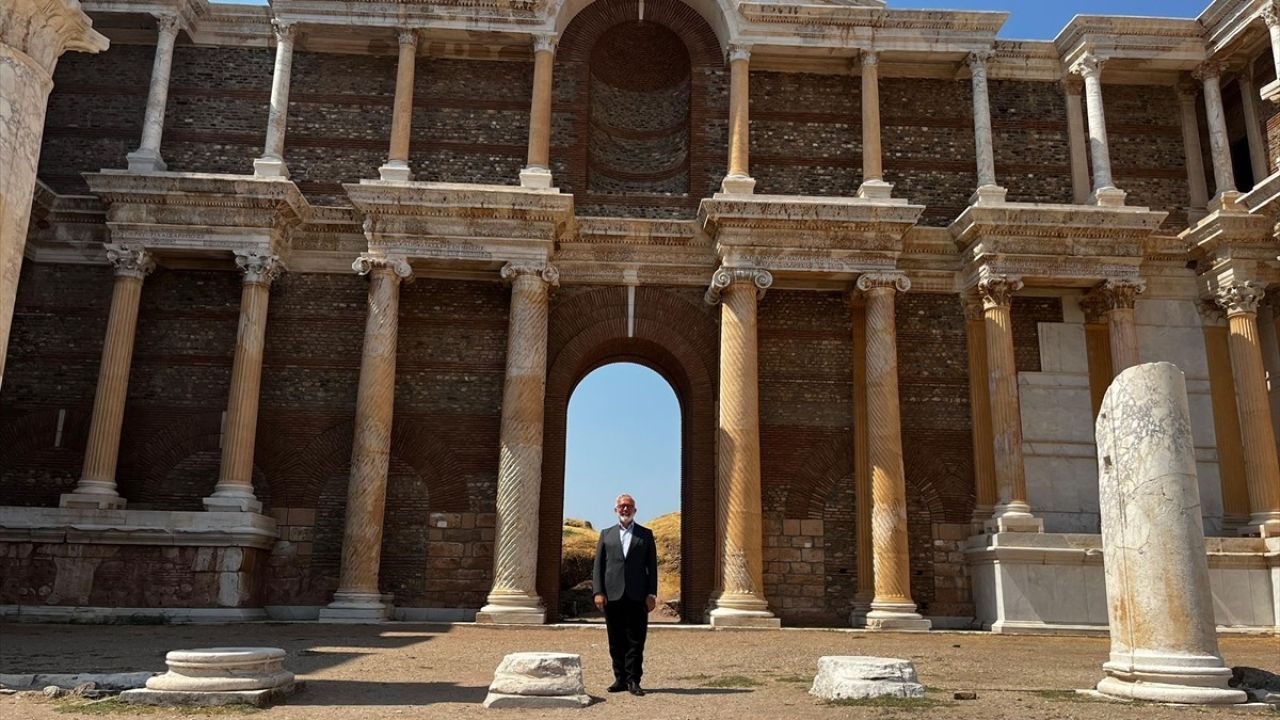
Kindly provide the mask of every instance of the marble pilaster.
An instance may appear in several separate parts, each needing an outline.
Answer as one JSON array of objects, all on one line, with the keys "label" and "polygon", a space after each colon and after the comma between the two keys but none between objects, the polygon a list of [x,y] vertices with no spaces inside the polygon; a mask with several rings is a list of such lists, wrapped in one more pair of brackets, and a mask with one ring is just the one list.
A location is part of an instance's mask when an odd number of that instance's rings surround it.
[{"label": "marble pilaster", "polygon": [[1083,81],[1079,76],[1069,74],[1062,82],[1067,113],[1067,119],[1071,174],[1074,204],[1083,205],[1088,204],[1091,194],[1087,141],[1084,119],[1083,94],[1084,88]]},{"label": "marble pilaster", "polygon": [[408,163],[413,110],[414,83],[419,35],[418,30],[403,28],[398,33],[398,59],[391,134],[388,161],[379,168],[380,178],[385,181],[409,182],[412,178],[412,173]]},{"label": "marble pilaster", "polygon": [[1216,194],[1209,203],[1210,211],[1234,207],[1234,198],[1237,194],[1230,150],[1230,145],[1221,93],[1220,79],[1221,65],[1215,61],[1209,61],[1200,65],[1192,75],[1202,82],[1209,133]]},{"label": "marble pilaster", "polygon": [[173,51],[181,24],[179,16],[166,14],[157,16],[158,35],[143,125],[143,132],[139,148],[127,155],[128,169],[132,172],[164,172],[167,167],[161,156],[161,147],[172,64]]},{"label": "marble pilaster", "polygon": [[113,265],[115,277],[107,327],[81,477],[72,493],[63,493],[59,505],[68,508],[119,509],[125,507],[125,500],[118,494],[116,476],[120,440],[136,333],[137,318],[143,281],[155,267],[154,260],[148,251],[109,244],[106,249],[108,261]]},{"label": "marble pilaster", "polygon": [[245,252],[236,254],[236,263],[243,273],[239,326],[233,359],[231,385],[225,420],[219,478],[212,495],[202,500],[207,511],[262,512],[262,503],[255,497],[252,481],[264,345],[271,284],[283,268],[276,255]]},{"label": "marble pilaster", "polygon": [[722,183],[721,193],[750,194],[754,192],[755,180],[750,176],[749,161],[750,139],[749,116],[749,95],[750,47],[735,45],[730,47],[727,55],[730,68],[730,100],[728,172]]},{"label": "marble pilaster", "polygon": [[1249,518],[1249,495],[1245,475],[1237,395],[1231,361],[1229,334],[1222,311],[1215,301],[1201,304],[1201,313],[1205,323],[1203,327],[1218,464],[1225,527],[1237,529],[1247,526]]},{"label": "marble pilaster", "polygon": [[869,459],[868,406],[866,364],[866,311],[865,298],[856,290],[851,294],[853,414],[854,420],[853,452],[855,493],[855,546],[857,583],[850,621],[852,626],[859,627],[864,625],[875,592],[871,526],[871,479]]},{"label": "marble pilaster", "polygon": [[412,268],[403,257],[362,255],[351,266],[357,274],[369,276],[368,306],[358,390],[350,476],[348,483],[339,585],[331,603],[321,610],[320,619],[342,621],[381,620],[389,617],[391,609],[379,589],[379,574],[393,415],[398,331],[399,294],[402,282],[412,279]]},{"label": "marble pilaster", "polygon": [[997,499],[991,419],[991,396],[988,389],[989,377],[984,313],[981,299],[975,295],[964,295],[961,299],[966,321],[966,333],[968,357],[972,438],[974,454],[975,495],[974,522],[980,525],[992,516]]},{"label": "marble pilaster", "polygon": [[1208,196],[1196,105],[1198,90],[1195,84],[1190,82],[1180,82],[1177,89],[1180,109],[1180,115],[1189,193],[1189,219],[1193,224],[1207,213]]},{"label": "marble pilaster", "polygon": [[276,50],[266,138],[262,157],[254,159],[254,175],[261,177],[289,177],[288,169],[284,159],[284,151],[291,80],[292,56],[297,33],[295,24],[274,19],[272,23],[276,44]]},{"label": "marble pilaster", "polygon": [[549,288],[559,283],[558,269],[545,263],[526,262],[505,264],[501,272],[503,280],[512,285],[507,354],[500,435],[501,450],[497,494],[497,520],[494,553],[494,584],[476,622],[538,624],[545,622],[546,610],[536,588],[538,533],[538,512],[541,489],[547,356]]},{"label": "marble pilaster", "polygon": [[705,298],[710,304],[721,303],[720,398],[717,450],[717,526],[720,566],[710,616],[712,626],[776,627],[780,622],[769,612],[763,586],[763,540],[760,460],[757,313],[758,300],[773,283],[771,274],[755,268],[722,268],[715,272]]},{"label": "marble pilaster", "polygon": [[990,51],[973,52],[966,59],[971,72],[971,83],[972,87],[978,186],[969,202],[978,203],[1003,202],[1007,195],[1007,190],[998,184],[996,175],[991,113],[988,86],[988,72],[987,65],[994,53]]},{"label": "marble pilaster", "polygon": [[1090,201],[1097,205],[1110,206],[1123,206],[1126,194],[1115,186],[1113,179],[1106,124],[1101,76],[1105,59],[1092,55],[1085,55],[1072,65],[1071,72],[1082,76],[1084,81],[1090,146],[1094,173],[1093,191]]},{"label": "marble pilaster", "polygon": [[863,179],[857,193],[858,197],[872,199],[885,199],[890,197],[893,185],[883,180],[882,135],[879,84],[879,52],[864,50],[861,57],[861,84]]},{"label": "marble pilaster", "polygon": [[1252,66],[1239,75],[1237,79],[1241,98],[1241,105],[1250,157],[1250,165],[1255,186],[1269,175],[1267,144],[1260,125],[1257,106],[1260,98],[1254,80]]},{"label": "marble pilaster", "polygon": [[520,173],[520,186],[534,188],[550,188],[553,182],[549,161],[552,108],[554,57],[557,38],[553,35],[538,35],[534,41],[534,70],[526,166]]}]

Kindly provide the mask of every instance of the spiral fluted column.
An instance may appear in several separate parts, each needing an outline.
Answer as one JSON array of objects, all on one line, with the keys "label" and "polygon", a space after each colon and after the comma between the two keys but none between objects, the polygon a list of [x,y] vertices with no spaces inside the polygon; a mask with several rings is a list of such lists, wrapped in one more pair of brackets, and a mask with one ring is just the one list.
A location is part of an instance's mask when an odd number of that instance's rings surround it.
[{"label": "spiral fluted column", "polygon": [[538,624],[545,622],[546,610],[536,588],[539,509],[542,467],[549,300],[549,288],[559,282],[556,267],[540,263],[509,263],[501,270],[503,280],[512,285],[507,354],[500,435],[501,450],[496,505],[497,512],[493,586],[476,622]]},{"label": "spiral fluted column", "polygon": [[136,333],[137,318],[143,281],[156,265],[148,251],[115,245],[107,245],[107,257],[116,272],[107,328],[81,478],[73,492],[61,495],[60,506],[71,508],[115,509],[125,507],[125,500],[118,495],[116,473],[120,440]]},{"label": "spiral fluted column", "polygon": [[994,460],[997,494],[997,503],[986,529],[997,532],[1042,532],[1044,523],[1032,515],[1027,499],[1022,443],[1022,431],[1017,374],[1013,343],[1011,309],[1013,294],[1023,286],[1021,279],[1000,275],[983,277],[977,286],[983,300],[991,408]]},{"label": "spiral fluted column", "polygon": [[262,504],[254,494],[252,480],[267,313],[271,284],[282,269],[279,258],[275,255],[245,252],[236,255],[236,263],[244,273],[238,332],[234,353],[231,384],[225,423],[219,479],[212,495],[203,499],[205,510],[231,512],[261,512]]},{"label": "spiral fluted column", "polygon": [[1244,531],[1268,537],[1280,536],[1280,462],[1277,458],[1276,438],[1271,419],[1270,406],[1257,322],[1258,307],[1264,295],[1262,284],[1253,282],[1239,282],[1219,288],[1216,299],[1228,317],[1230,355],[1236,387],[1244,458],[1244,468],[1250,503],[1250,522]]},{"label": "spiral fluted column", "polygon": [[855,526],[856,588],[850,622],[855,628],[865,625],[867,613],[875,593],[871,525],[871,478],[868,451],[869,447],[866,348],[866,308],[864,296],[855,290],[851,295],[852,345],[852,375],[854,420],[853,452],[855,492]]},{"label": "spiral fluted column", "polygon": [[763,585],[763,542],[760,456],[757,316],[758,300],[773,283],[772,274],[758,268],[722,268],[715,272],[705,298],[709,304],[721,303],[720,398],[717,452],[717,535],[720,567],[710,615],[712,626],[776,627],[780,622],[769,612]]},{"label": "spiral fluted column", "polygon": [[401,282],[412,278],[412,269],[404,257],[362,256],[353,263],[353,270],[370,278],[367,317],[358,390],[350,476],[348,485],[339,587],[331,603],[321,611],[321,620],[363,620],[388,618],[391,610],[379,589],[379,573],[393,416],[398,328],[399,295]]},{"label": "spiral fluted column", "polygon": [[973,517],[974,523],[981,524],[991,517],[997,500],[991,418],[987,355],[987,346],[982,301],[977,295],[969,294],[961,297],[965,317],[968,358],[971,411],[971,433],[974,453],[975,503]]},{"label": "spiral fluted column", "polygon": [[871,521],[875,593],[866,620],[867,630],[926,631],[932,623],[921,617],[911,596],[907,509],[899,404],[895,312],[896,293],[910,290],[910,281],[901,273],[862,274],[856,287],[866,295],[866,374],[867,380],[869,457],[871,478]]}]

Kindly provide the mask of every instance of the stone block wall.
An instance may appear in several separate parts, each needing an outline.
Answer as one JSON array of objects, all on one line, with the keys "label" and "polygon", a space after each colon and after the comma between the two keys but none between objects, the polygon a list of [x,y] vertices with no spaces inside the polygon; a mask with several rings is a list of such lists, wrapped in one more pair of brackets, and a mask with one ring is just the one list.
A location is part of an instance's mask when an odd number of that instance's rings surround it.
[{"label": "stone block wall", "polygon": [[1059,84],[1002,80],[990,80],[989,84],[997,181],[1008,189],[1008,200],[1016,202],[1057,203],[1070,204],[1073,200],[1070,161],[1070,145],[1065,97]]},{"label": "stone block wall", "polygon": [[799,194],[825,196],[851,196],[861,183],[861,100],[859,77],[756,71],[750,77],[751,172],[757,181],[756,192],[764,194]]},{"label": "stone block wall", "polygon": [[[1109,146],[1115,183],[1128,193],[1127,204],[1170,212],[1162,228],[1175,232],[1185,228],[1187,223],[1185,208],[1189,202],[1185,161],[1185,147],[1183,143],[1177,91],[1169,86],[1134,86],[1104,85],[1104,104],[1107,120]],[[1208,162],[1205,167],[1211,178],[1212,163]]]}]

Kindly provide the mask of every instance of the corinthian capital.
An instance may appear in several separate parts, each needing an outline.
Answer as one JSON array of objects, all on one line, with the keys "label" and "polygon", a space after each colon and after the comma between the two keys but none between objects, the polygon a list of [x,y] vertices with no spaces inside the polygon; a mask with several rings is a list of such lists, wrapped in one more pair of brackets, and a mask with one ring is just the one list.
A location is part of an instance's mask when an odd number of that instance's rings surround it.
[{"label": "corinthian capital", "polygon": [[558,40],[557,36],[553,33],[541,33],[534,36],[533,41],[533,49],[534,53],[547,52],[555,52],[557,46]]},{"label": "corinthian capital", "polygon": [[397,278],[407,281],[412,279],[413,270],[407,259],[402,256],[391,256],[362,254],[352,263],[352,268],[358,275],[366,275],[376,270],[392,272]]},{"label": "corinthian capital", "polygon": [[536,262],[509,262],[501,268],[500,275],[503,281],[509,284],[513,284],[521,277],[532,277],[540,280],[548,285],[559,287],[559,273],[557,268],[550,263]]},{"label": "corinthian capital", "polygon": [[297,34],[297,27],[296,23],[284,21],[278,18],[272,18],[272,29],[277,43],[282,43],[294,40]]},{"label": "corinthian capital", "polygon": [[155,269],[156,265],[153,255],[144,249],[131,247],[115,244],[107,244],[106,249],[107,258],[113,267],[115,275],[143,279]]},{"label": "corinthian capital", "polygon": [[235,260],[237,265],[244,273],[244,284],[271,284],[285,268],[279,257],[273,254],[250,251],[237,252]]},{"label": "corinthian capital", "polygon": [[398,30],[398,41],[400,46],[410,46],[416,48],[419,42],[420,35],[417,29],[404,27]]},{"label": "corinthian capital", "polygon": [[977,51],[971,53],[967,56],[966,61],[974,77],[980,77],[984,79],[987,77],[988,64],[994,56],[994,51],[989,49]]},{"label": "corinthian capital", "polygon": [[728,268],[722,267],[713,274],[709,287],[704,296],[705,302],[713,305],[719,302],[724,291],[735,283],[752,283],[757,290],[757,297],[761,298],[773,282],[773,275],[765,270],[757,268]]},{"label": "corinthian capital", "polygon": [[1085,54],[1070,66],[1070,72],[1087,79],[1100,79],[1105,59],[1092,54]]},{"label": "corinthian capital", "polygon": [[1261,15],[1266,25],[1270,28],[1280,25],[1280,9],[1275,2],[1268,2],[1262,10]]},{"label": "corinthian capital", "polygon": [[1138,279],[1121,279],[1117,280],[1107,280],[1094,290],[1105,311],[1120,309],[1134,309],[1137,296],[1145,291],[1146,287],[1145,281]]},{"label": "corinthian capital", "polygon": [[1265,294],[1262,284],[1254,281],[1247,281],[1219,287],[1215,294],[1215,299],[1217,303],[1226,313],[1228,317],[1250,313],[1257,313],[1260,304]]},{"label": "corinthian capital", "polygon": [[1024,287],[1023,281],[1016,276],[1004,275],[991,275],[981,278],[976,287],[982,297],[984,309],[990,310],[1000,307],[1011,307],[1013,295]]},{"label": "corinthian capital", "polygon": [[911,282],[905,274],[900,272],[879,272],[877,273],[867,273],[860,275],[855,285],[858,290],[865,293],[875,289],[887,288],[906,293],[911,287]]},{"label": "corinthian capital", "polygon": [[155,16],[157,23],[157,27],[160,34],[170,34],[175,35],[180,30],[182,25],[181,18],[175,14],[157,14]]},{"label": "corinthian capital", "polygon": [[749,60],[751,53],[751,46],[740,44],[733,44],[728,47],[726,53],[727,62],[731,63],[738,60]]},{"label": "corinthian capital", "polygon": [[1217,60],[1209,60],[1200,64],[1192,71],[1192,75],[1195,80],[1202,82],[1208,79],[1215,79],[1220,77],[1223,67],[1221,62]]}]

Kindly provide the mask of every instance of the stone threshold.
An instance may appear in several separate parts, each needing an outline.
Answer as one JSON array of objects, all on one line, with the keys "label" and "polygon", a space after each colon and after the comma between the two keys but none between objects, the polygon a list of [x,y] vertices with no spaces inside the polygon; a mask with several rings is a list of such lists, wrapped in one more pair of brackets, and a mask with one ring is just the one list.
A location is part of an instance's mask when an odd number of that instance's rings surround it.
[{"label": "stone threshold", "polygon": [[247,512],[113,510],[0,506],[0,542],[139,545],[222,547],[247,547],[269,550],[278,538],[276,521],[269,516]]}]

